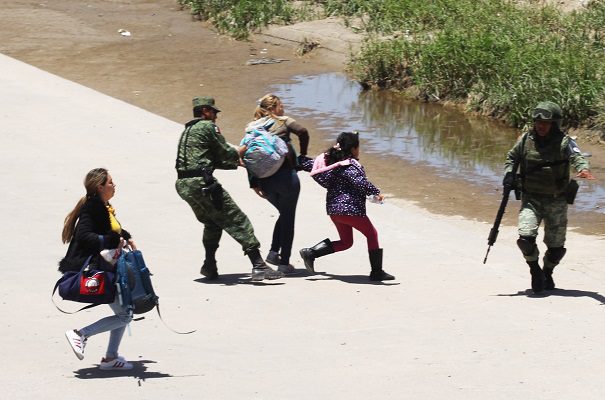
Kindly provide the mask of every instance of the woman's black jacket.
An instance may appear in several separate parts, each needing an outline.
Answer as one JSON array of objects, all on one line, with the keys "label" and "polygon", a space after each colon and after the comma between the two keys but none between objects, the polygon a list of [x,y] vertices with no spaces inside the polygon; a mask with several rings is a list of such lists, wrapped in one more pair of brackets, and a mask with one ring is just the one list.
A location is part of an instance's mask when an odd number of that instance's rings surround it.
[{"label": "woman's black jacket", "polygon": [[[99,252],[104,249],[112,249],[117,248],[121,237],[127,240],[132,237],[126,230],[122,229],[121,235],[111,230],[109,211],[97,195],[88,199],[84,204],[81,210],[75,229],[73,236],[65,256],[59,263],[59,271],[63,273],[69,271],[79,271],[88,257],[92,256],[91,262],[95,263],[99,257]],[[100,262],[101,266],[105,263]]]}]

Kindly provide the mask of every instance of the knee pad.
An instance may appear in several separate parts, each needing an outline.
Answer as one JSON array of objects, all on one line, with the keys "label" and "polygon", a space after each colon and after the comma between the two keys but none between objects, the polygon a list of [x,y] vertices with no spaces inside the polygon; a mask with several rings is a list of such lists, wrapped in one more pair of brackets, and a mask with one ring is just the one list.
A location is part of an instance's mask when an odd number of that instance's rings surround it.
[{"label": "knee pad", "polygon": [[555,265],[559,263],[566,253],[566,248],[564,247],[556,247],[552,248],[548,248],[545,254],[545,258],[549,261]]},{"label": "knee pad", "polygon": [[534,237],[524,236],[520,236],[518,240],[517,239],[517,244],[521,251],[524,256],[530,256],[534,253],[537,248],[536,243],[535,244],[536,238]]}]

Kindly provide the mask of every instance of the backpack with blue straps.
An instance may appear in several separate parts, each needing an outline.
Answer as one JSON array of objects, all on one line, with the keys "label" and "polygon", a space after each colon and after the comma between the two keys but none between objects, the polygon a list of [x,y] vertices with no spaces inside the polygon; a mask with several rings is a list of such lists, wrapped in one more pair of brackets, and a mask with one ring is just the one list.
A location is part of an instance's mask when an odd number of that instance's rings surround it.
[{"label": "backpack with blue straps", "polygon": [[249,124],[246,128],[246,133],[239,146],[246,146],[247,148],[242,158],[247,169],[254,177],[261,178],[266,178],[276,173],[283,164],[288,152],[288,146],[285,141],[278,136],[273,134],[269,131],[275,122],[275,120],[269,117],[263,117]]},{"label": "backpack with blue straps", "polygon": [[121,305],[133,314],[143,314],[157,307],[159,313],[159,298],[155,293],[151,281],[151,274],[144,261],[141,251],[137,250],[122,251],[118,259],[116,267],[117,277],[117,295]]}]

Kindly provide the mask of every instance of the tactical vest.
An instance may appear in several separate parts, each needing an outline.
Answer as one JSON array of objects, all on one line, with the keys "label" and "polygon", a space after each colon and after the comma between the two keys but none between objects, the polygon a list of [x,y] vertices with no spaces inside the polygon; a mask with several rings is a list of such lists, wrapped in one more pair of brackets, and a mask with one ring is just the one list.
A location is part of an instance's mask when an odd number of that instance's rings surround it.
[{"label": "tactical vest", "polygon": [[521,165],[522,185],[524,192],[534,194],[558,195],[565,192],[570,179],[569,155],[566,151],[568,144],[568,137],[561,132],[551,133],[551,137],[541,143],[535,138],[534,134],[529,134],[525,141],[523,152],[523,161]]}]

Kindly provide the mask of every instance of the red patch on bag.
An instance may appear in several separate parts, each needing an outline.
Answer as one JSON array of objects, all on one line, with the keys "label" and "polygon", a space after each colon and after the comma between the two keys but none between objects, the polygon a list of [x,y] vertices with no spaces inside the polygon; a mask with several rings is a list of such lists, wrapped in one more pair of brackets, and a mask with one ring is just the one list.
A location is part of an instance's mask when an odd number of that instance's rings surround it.
[{"label": "red patch on bag", "polygon": [[95,272],[91,277],[82,276],[80,284],[80,294],[85,295],[103,295],[105,292],[105,274],[102,272]]}]

